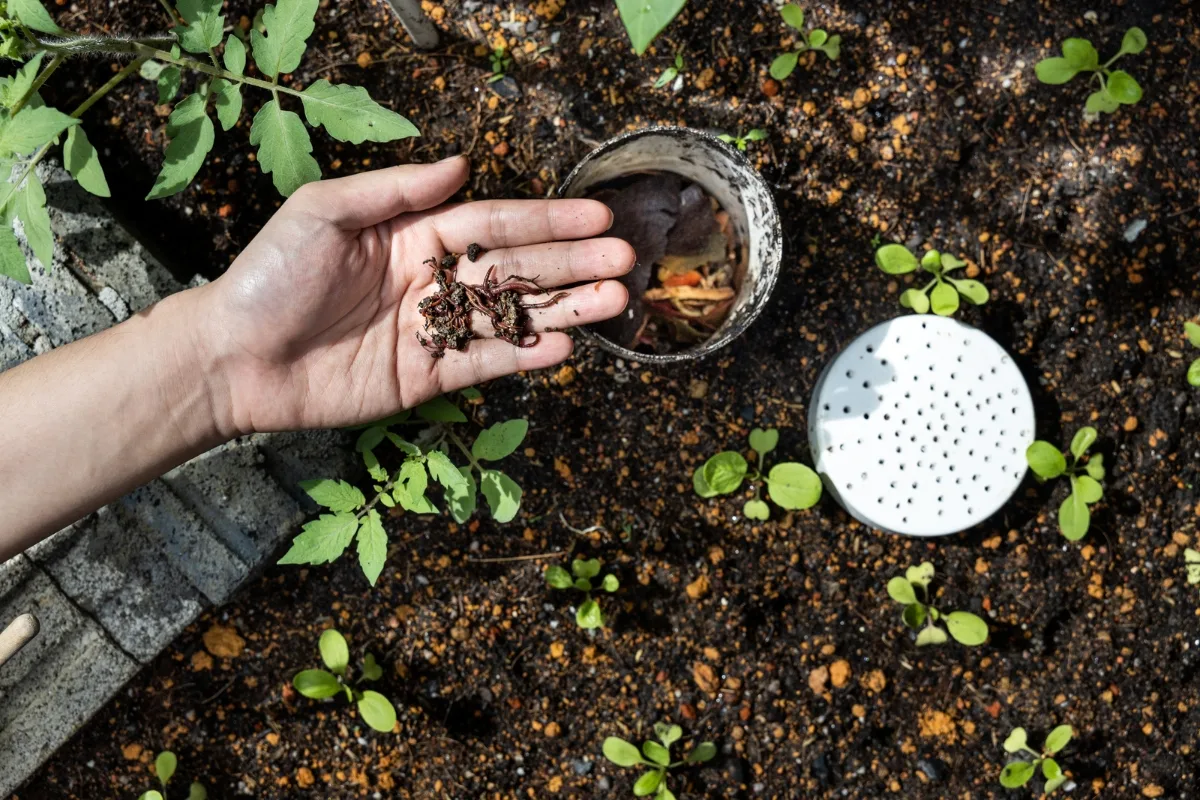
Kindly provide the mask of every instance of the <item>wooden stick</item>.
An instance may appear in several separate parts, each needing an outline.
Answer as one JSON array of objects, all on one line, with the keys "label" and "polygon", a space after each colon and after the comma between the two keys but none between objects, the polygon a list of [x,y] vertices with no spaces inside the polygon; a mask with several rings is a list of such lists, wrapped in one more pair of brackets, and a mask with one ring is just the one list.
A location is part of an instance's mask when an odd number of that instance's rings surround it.
[{"label": "wooden stick", "polygon": [[34,615],[27,613],[19,616],[10,623],[0,634],[0,666],[7,662],[23,647],[36,636],[40,628],[40,624]]}]

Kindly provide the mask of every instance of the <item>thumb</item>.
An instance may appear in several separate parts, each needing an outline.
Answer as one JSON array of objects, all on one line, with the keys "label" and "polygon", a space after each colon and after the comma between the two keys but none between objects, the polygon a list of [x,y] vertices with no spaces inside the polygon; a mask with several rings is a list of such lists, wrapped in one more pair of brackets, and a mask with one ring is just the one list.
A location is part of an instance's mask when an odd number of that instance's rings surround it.
[{"label": "thumb", "polygon": [[369,227],[404,213],[428,209],[440,205],[450,198],[465,182],[469,169],[469,162],[464,156],[455,156],[439,162],[427,165],[410,164],[381,169],[306,185],[307,191],[297,196],[299,202],[308,206],[312,212],[347,230],[357,230]]}]

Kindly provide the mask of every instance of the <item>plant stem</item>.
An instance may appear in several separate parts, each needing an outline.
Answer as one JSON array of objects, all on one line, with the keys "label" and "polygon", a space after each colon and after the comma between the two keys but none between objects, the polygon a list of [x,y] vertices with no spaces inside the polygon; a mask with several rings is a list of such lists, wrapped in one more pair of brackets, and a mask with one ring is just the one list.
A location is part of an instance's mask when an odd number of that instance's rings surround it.
[{"label": "plant stem", "polygon": [[229,71],[208,65],[193,59],[172,56],[169,52],[154,49],[138,43],[134,51],[144,56],[231,81],[251,85],[271,92],[277,98],[276,92],[282,92],[298,97],[303,97],[303,92],[284,86],[242,75],[238,75]]},{"label": "plant stem", "polygon": [[11,109],[9,115],[10,118],[15,117],[20,110],[26,105],[28,101],[41,87],[63,62],[67,56],[60,54],[54,56],[51,62],[35,79],[33,83],[30,87]]},{"label": "plant stem", "polygon": [[356,518],[360,519],[370,511],[379,501],[382,495],[390,493],[396,483],[394,478],[388,481],[380,492],[360,510],[356,514]]},{"label": "plant stem", "polygon": [[472,466],[482,474],[483,468],[475,458],[471,452],[454,432],[447,429],[447,435],[455,446],[459,448],[467,458]]}]

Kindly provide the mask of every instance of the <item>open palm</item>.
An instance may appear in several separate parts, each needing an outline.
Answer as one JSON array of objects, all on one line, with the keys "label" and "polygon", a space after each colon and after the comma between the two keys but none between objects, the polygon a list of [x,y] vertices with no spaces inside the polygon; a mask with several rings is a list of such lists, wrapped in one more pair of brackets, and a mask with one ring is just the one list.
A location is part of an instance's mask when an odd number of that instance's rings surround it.
[{"label": "open palm", "polygon": [[[563,329],[612,317],[624,308],[628,293],[619,281],[604,281],[629,271],[636,256],[620,239],[589,239],[608,229],[612,215],[601,203],[585,200],[490,201],[441,206],[467,178],[467,159],[457,158],[431,165],[398,167],[306,185],[288,200],[221,278],[208,287],[213,312],[205,327],[208,349],[224,366],[234,427],[240,432],[343,426],[377,419],[449,391],[519,371],[547,367],[568,358],[574,345]],[[531,328],[541,336],[535,346],[519,348],[493,337],[483,316],[475,320],[475,330],[485,337],[435,360],[416,339],[424,323],[417,304],[437,289],[427,259],[464,251],[474,242],[489,251],[473,264],[463,257],[457,277],[466,283],[480,283],[493,265],[498,280],[513,274],[536,279],[544,287],[580,284],[554,306],[529,311]]]}]

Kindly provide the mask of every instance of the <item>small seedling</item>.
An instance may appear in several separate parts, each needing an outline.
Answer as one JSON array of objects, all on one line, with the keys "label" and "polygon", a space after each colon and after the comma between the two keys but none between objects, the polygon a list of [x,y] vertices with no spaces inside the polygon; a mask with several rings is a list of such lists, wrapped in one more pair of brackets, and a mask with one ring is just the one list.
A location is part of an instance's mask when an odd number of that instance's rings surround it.
[{"label": "small seedling", "polygon": [[919,259],[903,245],[893,243],[877,248],[875,255],[876,263],[881,270],[890,275],[908,274],[920,269],[933,275],[933,279],[922,288],[905,290],[900,296],[900,304],[922,315],[930,310],[938,316],[951,316],[958,310],[961,296],[974,305],[981,305],[987,302],[989,295],[988,289],[976,280],[949,278],[946,273],[965,267],[966,263],[954,256],[930,249]]},{"label": "small seedling", "polygon": [[585,597],[584,602],[577,608],[576,619],[578,627],[585,629],[593,629],[605,626],[606,620],[600,605],[592,596],[592,592],[598,590],[610,593],[616,592],[619,587],[619,582],[615,575],[610,574],[605,576],[598,587],[592,585],[591,579],[597,576],[600,570],[600,563],[598,559],[582,560],[576,559],[571,562],[571,574],[558,565],[552,566],[546,570],[545,577],[547,584],[554,589],[566,590],[574,589],[584,593]]},{"label": "small seedling", "polygon": [[502,47],[496,47],[489,56],[492,73],[487,80],[487,84],[491,84],[504,79],[512,68],[514,63],[507,49]]},{"label": "small seedling", "polygon": [[887,592],[893,600],[904,605],[902,618],[905,625],[918,632],[916,642],[918,647],[946,643],[947,632],[936,625],[937,621],[943,622],[951,637],[960,643],[969,646],[981,645],[988,637],[987,624],[979,617],[968,612],[954,611],[944,614],[929,603],[929,586],[935,575],[935,569],[931,562],[925,562],[917,566],[908,566],[905,576],[895,576],[887,583]]},{"label": "small seedling", "polygon": [[748,519],[767,520],[770,515],[770,507],[761,497],[761,484],[765,483],[771,500],[786,510],[801,510],[811,508],[819,501],[822,491],[822,481],[812,469],[800,463],[788,462],[777,464],[764,476],[766,457],[777,446],[779,435],[777,429],[755,429],[750,432],[749,443],[757,455],[756,468],[752,470],[744,457],[736,451],[722,451],[709,459],[693,473],[693,486],[696,493],[704,498],[733,493],[747,480],[754,484],[755,496],[744,505],[743,513]]},{"label": "small seedling", "polygon": [[666,86],[676,79],[680,75],[684,69],[684,63],[682,51],[676,53],[674,60],[673,66],[666,68],[654,83],[654,88],[661,88]]},{"label": "small seedling", "polygon": [[739,151],[746,151],[748,143],[754,141],[761,141],[768,138],[768,133],[765,129],[756,129],[751,130],[743,136],[739,135],[721,134],[718,137],[721,141],[736,146]]},{"label": "small seedling", "polygon": [[631,743],[617,737],[607,737],[603,744],[603,753],[610,762],[622,767],[644,766],[651,768],[638,778],[633,787],[634,795],[640,797],[652,795],[658,800],[675,800],[675,796],[667,787],[667,771],[682,765],[693,765],[707,762],[716,755],[716,746],[711,742],[704,742],[697,745],[680,761],[671,761],[670,748],[682,735],[682,729],[677,725],[670,725],[659,722],[654,725],[654,732],[659,741],[645,741],[641,751]]},{"label": "small seedling", "polygon": [[[1193,347],[1200,348],[1200,325],[1189,321],[1185,323],[1185,329],[1187,337]],[[1200,358],[1196,358],[1190,365],[1187,372],[1187,379],[1190,385],[1200,387]]]},{"label": "small seedling", "polygon": [[1100,501],[1104,493],[1100,482],[1106,476],[1102,454],[1095,454],[1085,459],[1086,452],[1097,439],[1097,431],[1089,426],[1081,428],[1075,435],[1070,445],[1070,459],[1050,443],[1039,440],[1030,445],[1025,454],[1030,467],[1041,482],[1065,475],[1070,477],[1072,491],[1060,507],[1058,517],[1060,529],[1064,537],[1071,541],[1077,541],[1087,534],[1090,522],[1090,506]]},{"label": "small seedling", "polygon": [[[161,792],[157,790],[149,790],[140,795],[138,800],[163,800],[167,794],[168,783],[175,774],[177,766],[177,759],[174,753],[170,751],[163,751],[158,754],[155,760],[155,772],[162,788]],[[192,782],[189,787],[188,800],[207,800],[207,792],[204,786],[198,782]]]},{"label": "small seedling", "polygon": [[769,69],[770,76],[778,80],[783,80],[790,76],[796,68],[800,54],[808,50],[823,51],[830,60],[837,60],[840,53],[840,35],[829,36],[825,30],[817,29],[805,32],[803,28],[804,22],[804,12],[798,5],[788,4],[783,6],[780,13],[785,23],[799,32],[799,38],[792,51],[776,56]]},{"label": "small seedling", "polygon": [[1135,79],[1125,71],[1108,69],[1121,55],[1141,53],[1147,46],[1147,37],[1139,27],[1132,27],[1125,32],[1120,49],[1110,60],[1101,65],[1097,50],[1088,39],[1068,38],[1062,44],[1063,57],[1053,57],[1041,60],[1035,65],[1035,73],[1040,82],[1052,85],[1060,85],[1068,82],[1081,72],[1092,72],[1099,84],[1099,89],[1090,94],[1086,100],[1085,111],[1090,114],[1112,113],[1122,105],[1133,105],[1142,98],[1142,89]]},{"label": "small seedling", "polygon": [[292,683],[296,690],[309,699],[325,699],[342,692],[348,701],[356,704],[360,717],[374,730],[385,733],[392,732],[396,722],[396,712],[391,702],[379,692],[358,689],[357,685],[364,681],[377,681],[382,675],[382,669],[370,652],[366,654],[357,680],[349,683],[349,650],[345,638],[336,630],[328,629],[319,638],[319,649],[322,660],[329,671],[318,669],[303,670],[295,675]]},{"label": "small seedling", "polygon": [[1024,786],[1035,774],[1040,766],[1045,781],[1044,794],[1051,794],[1068,779],[1053,756],[1061,751],[1069,742],[1073,734],[1073,729],[1068,725],[1060,725],[1052,730],[1046,738],[1041,754],[1027,746],[1027,735],[1025,729],[1020,727],[1014,729],[1004,742],[1004,750],[1011,754],[1026,753],[1034,757],[1031,761],[1018,760],[1008,763],[1003,769],[1000,775],[1000,784],[1006,788],[1018,788]]},{"label": "small seedling", "polygon": [[1187,576],[1187,581],[1189,585],[1200,584],[1200,552],[1191,548],[1186,548],[1184,553]]}]

